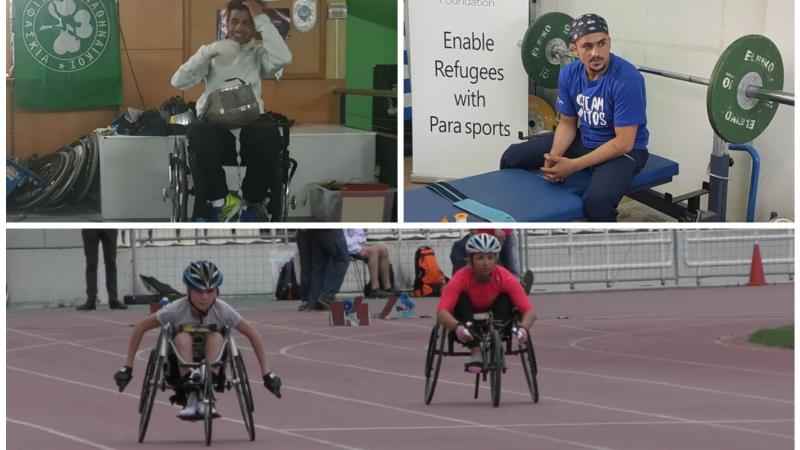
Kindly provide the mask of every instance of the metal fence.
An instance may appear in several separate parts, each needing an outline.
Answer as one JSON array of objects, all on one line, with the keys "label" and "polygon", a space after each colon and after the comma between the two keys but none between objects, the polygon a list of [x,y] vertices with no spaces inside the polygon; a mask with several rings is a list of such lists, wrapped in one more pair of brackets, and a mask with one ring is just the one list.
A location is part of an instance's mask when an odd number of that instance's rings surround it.
[{"label": "metal fence", "polygon": [[[738,283],[737,278],[748,277],[754,245],[759,243],[765,274],[792,280],[794,272],[794,230],[770,228],[763,229],[669,230],[517,230],[522,267],[534,271],[536,288],[574,288],[585,285],[625,287],[630,283],[657,283],[661,285],[699,284],[706,279],[729,279],[728,283]],[[296,253],[295,229],[272,230],[172,229],[167,230],[131,230],[121,235],[120,244],[132,248],[134,288],[136,294],[144,293],[144,288],[137,280],[140,274],[153,276],[182,291],[181,270],[189,260],[212,259],[224,270],[226,294],[273,294],[279,267]],[[392,229],[368,229],[368,241],[388,246],[398,289],[411,289],[415,270],[414,254],[419,246],[426,245],[434,249],[441,269],[449,276],[452,267],[449,256],[452,243],[464,234],[464,230]],[[349,268],[341,292],[358,292],[361,288],[357,271],[363,280],[364,264],[360,263]]]},{"label": "metal fence", "polygon": [[536,276],[536,284],[565,284],[572,288],[579,284],[602,283],[609,287],[622,282],[651,282],[685,284],[689,281],[700,285],[703,279],[730,277],[744,277],[749,275],[755,244],[759,246],[766,275],[784,275],[791,281],[794,273],[794,233],[792,229],[754,229],[674,230],[631,231],[605,230],[598,232],[572,230],[560,232],[547,230],[534,233],[522,232],[521,258],[524,266],[532,270]]},{"label": "metal fence", "polygon": [[151,276],[183,292],[182,271],[189,261],[201,259],[213,260],[223,271],[226,294],[261,294],[273,292],[278,270],[282,262],[288,260],[294,253],[294,244],[289,244],[289,234],[287,230],[221,229],[170,229],[166,230],[131,230],[127,244],[131,246],[134,295],[144,293],[144,287],[139,281],[139,275]]}]

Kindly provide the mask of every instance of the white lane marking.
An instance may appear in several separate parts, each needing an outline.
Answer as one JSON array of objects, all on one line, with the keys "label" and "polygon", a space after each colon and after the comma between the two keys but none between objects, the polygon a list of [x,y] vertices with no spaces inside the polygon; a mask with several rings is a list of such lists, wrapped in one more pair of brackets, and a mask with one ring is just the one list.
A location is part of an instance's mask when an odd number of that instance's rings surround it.
[{"label": "white lane marking", "polygon": [[[484,426],[466,425],[441,425],[439,426],[413,426],[353,427],[331,428],[296,428],[284,429],[284,431],[309,432],[315,432],[328,431],[333,432],[340,431],[344,432],[357,431],[411,431],[434,430],[465,429],[469,429],[484,428]],[[498,424],[494,426],[505,428],[560,427],[629,426],[634,426],[641,425],[645,426],[658,425],[695,425],[691,423],[676,421],[631,421],[629,422],[585,422],[563,423],[535,423],[513,424]],[[722,420],[705,420],[697,422],[699,423],[766,423],[770,424],[775,423],[793,423],[794,419],[748,419],[730,420],[724,419]]]},{"label": "white lane marking", "polygon": [[66,343],[75,344],[81,344],[96,341],[101,341],[106,342],[110,340],[119,339],[126,339],[130,337],[125,336],[123,337],[105,337],[86,339],[74,341],[50,342],[48,343],[38,344],[21,347],[14,348],[5,350],[7,353],[38,348],[49,347],[51,346],[62,345]]},{"label": "white lane marking", "polygon": [[[716,394],[788,404],[794,404],[794,401],[743,393],[724,391],[679,384],[634,378],[620,377],[589,372],[563,369],[545,368],[539,368],[540,371],[549,371],[561,373],[567,373],[584,376],[647,384],[662,386]],[[302,357],[288,354],[288,352],[296,347],[311,344],[329,342],[336,339],[319,339],[321,340],[308,341],[287,346],[280,349],[278,353],[291,358],[302,359],[314,362],[323,362],[328,364],[351,368],[358,370],[371,370],[368,368],[341,363],[336,363]],[[377,369],[377,373],[386,374],[394,374],[394,372],[388,372]],[[511,365],[519,365],[515,359],[510,359]],[[418,351],[421,349],[406,348],[406,350],[414,351]],[[424,379],[422,377],[414,376],[414,378]],[[363,343],[374,344],[373,342],[365,342]]]},{"label": "white lane marking", "polygon": [[[782,376],[794,377],[793,373],[780,372],[723,365],[705,363],[652,356],[642,355],[623,352],[615,352],[603,350],[599,350],[582,347],[580,344],[592,340],[600,339],[608,337],[617,337],[644,331],[652,332],[657,331],[667,331],[676,330],[700,326],[709,326],[708,322],[703,324],[688,324],[678,327],[668,327],[632,330],[604,335],[579,338],[569,342],[569,346],[575,350],[642,359],[648,359],[682,364],[696,366],[717,368]],[[740,321],[746,321],[749,319],[743,319]],[[724,324],[731,323],[726,321]]]},{"label": "white lane marking", "polygon": [[124,358],[128,356],[127,355],[114,352],[102,349],[87,346],[72,342],[51,338],[45,336],[14,329],[8,328],[9,331],[12,331],[29,336],[49,341],[53,343],[62,344],[94,351],[101,353],[117,356]]},{"label": "white lane marking", "polygon": [[703,388],[680,384],[666,382],[606,375],[588,372],[563,369],[555,369],[549,368],[544,370],[556,372],[573,374],[622,381],[647,384],[670,387],[694,391],[754,399],[773,402],[793,405],[795,401],[742,393]]},{"label": "white lane marking", "polygon": [[[794,439],[794,436],[775,433],[766,432],[740,427],[727,426],[722,424],[704,424],[696,420],[681,417],[642,411],[625,408],[621,408],[573,400],[561,398],[540,396],[540,398],[581,406],[597,408],[605,410],[652,417],[689,423],[729,429],[756,434],[764,435],[789,439]],[[290,358],[331,365],[350,368],[360,371],[365,371],[394,376],[421,380],[425,380],[423,376],[413,375],[376,369],[368,367],[333,362],[311,358],[290,355],[288,351],[296,347],[311,343],[326,342],[317,340],[303,343],[298,343],[280,349],[279,354],[286,356]],[[471,383],[465,383],[449,381],[440,378],[438,382],[470,387],[475,386]],[[503,389],[502,392],[520,396],[529,397],[529,392],[519,392]],[[484,390],[489,388],[482,387]]]},{"label": "white lane marking", "polygon": [[570,348],[580,351],[596,353],[640,359],[661,361],[700,367],[705,367],[730,370],[739,371],[759,373],[772,375],[794,377],[793,373],[780,372],[731,366],[716,364],[705,363],[653,356],[649,356],[622,352],[615,352],[592,349],[582,347],[578,345],[587,340],[595,339],[597,337],[590,337],[574,340],[569,343]]},{"label": "white lane marking", "polygon": [[[10,366],[7,366],[7,369],[19,371],[20,372],[38,376],[49,379],[75,385],[123,396],[134,399],[138,402],[140,396],[129,393],[120,393],[115,390],[64,378],[54,376],[38,372]],[[324,444],[348,450],[364,450],[359,448],[336,443],[334,442],[303,435],[290,431],[286,431],[258,424],[253,424],[258,428],[269,431],[312,441],[317,443]],[[219,419],[243,425],[244,421],[224,417]],[[156,401],[156,403],[167,406],[171,406],[168,402],[160,401]]]},{"label": "white lane marking", "polygon": [[[346,364],[334,363],[327,361],[289,355],[288,350],[301,345],[305,345],[310,343],[325,342],[337,339],[347,339],[345,338],[334,337],[331,339],[309,341],[288,346],[281,349],[279,353],[290,358],[298,359],[326,364],[353,368],[357,370],[364,370],[391,375],[419,379],[424,377],[405,374],[401,374],[359,366]],[[703,423],[691,419],[659,414],[613,407],[565,399],[550,397],[542,397],[557,401],[591,407],[610,410],[674,420],[690,423],[703,424]],[[793,436],[766,432],[739,427],[727,426],[719,424],[704,424],[708,426],[730,429],[757,434],[793,439]],[[528,396],[528,393],[522,393],[506,390],[503,391],[516,395]],[[459,385],[467,385],[472,386],[472,384],[450,382],[443,380],[439,381]],[[316,334],[324,336],[329,336],[322,333],[315,333],[313,332],[309,334]]]},{"label": "white lane marking", "polygon": [[121,325],[129,326],[132,324],[129,322],[123,322],[115,320],[102,318],[87,314],[82,317],[95,321],[111,323]]},{"label": "white lane marking", "polygon": [[7,417],[5,421],[15,424],[25,426],[36,429],[64,438],[95,448],[103,450],[117,450],[113,448],[105,446],[95,442],[91,441],[72,435],[64,433],[54,429],[14,419]]},{"label": "white lane marking", "polygon": [[454,422],[482,429],[488,429],[527,436],[549,441],[572,445],[597,450],[612,450],[607,447],[600,447],[578,442],[560,439],[533,433],[527,433],[508,428],[504,428],[492,425],[451,417],[388,405],[370,401],[357,399],[350,397],[345,397],[313,390],[294,387],[287,387],[287,389],[323,397],[385,409],[393,411],[446,421]]}]

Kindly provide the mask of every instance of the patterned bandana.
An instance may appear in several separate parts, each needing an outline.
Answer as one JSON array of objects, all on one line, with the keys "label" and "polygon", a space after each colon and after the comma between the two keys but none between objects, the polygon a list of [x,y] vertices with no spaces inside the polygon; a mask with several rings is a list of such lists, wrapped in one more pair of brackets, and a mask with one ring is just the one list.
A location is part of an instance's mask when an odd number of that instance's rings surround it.
[{"label": "patterned bandana", "polygon": [[573,20],[570,30],[571,43],[574,43],[586,35],[598,32],[608,34],[608,26],[606,21],[598,15],[589,13],[590,14],[585,14]]}]

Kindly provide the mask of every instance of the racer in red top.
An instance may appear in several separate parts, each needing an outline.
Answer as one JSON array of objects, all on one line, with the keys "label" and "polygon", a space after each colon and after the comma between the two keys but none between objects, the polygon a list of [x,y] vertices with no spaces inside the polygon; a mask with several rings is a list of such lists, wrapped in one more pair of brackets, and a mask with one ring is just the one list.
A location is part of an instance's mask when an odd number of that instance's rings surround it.
[{"label": "racer in red top", "polygon": [[[472,357],[465,367],[468,372],[480,373],[482,365],[482,359],[477,340],[468,329],[465,323],[474,321],[474,313],[492,311],[494,319],[511,325],[515,308],[521,316],[520,327],[515,333],[518,340],[527,340],[528,330],[536,319],[533,306],[516,277],[506,269],[496,264],[501,245],[497,238],[488,234],[481,233],[470,237],[466,246],[470,265],[459,270],[445,286],[437,310],[437,319],[442,326],[454,332],[457,339],[472,351]],[[505,329],[500,332],[505,335],[509,331]]]}]

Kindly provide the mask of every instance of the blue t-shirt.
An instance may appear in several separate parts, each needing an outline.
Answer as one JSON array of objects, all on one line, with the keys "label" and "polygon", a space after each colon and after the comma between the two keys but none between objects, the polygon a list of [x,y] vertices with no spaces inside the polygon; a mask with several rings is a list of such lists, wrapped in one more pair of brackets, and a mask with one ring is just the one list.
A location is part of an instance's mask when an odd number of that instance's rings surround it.
[{"label": "blue t-shirt", "polygon": [[596,80],[590,82],[584,66],[579,59],[562,68],[559,75],[557,108],[560,113],[569,116],[578,116],[582,141],[585,146],[592,149],[596,148],[615,137],[615,127],[639,125],[633,149],[647,149],[649,137],[646,114],[646,96],[644,78],[634,66],[627,61],[611,53],[609,65],[605,73]]}]

